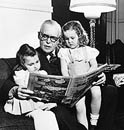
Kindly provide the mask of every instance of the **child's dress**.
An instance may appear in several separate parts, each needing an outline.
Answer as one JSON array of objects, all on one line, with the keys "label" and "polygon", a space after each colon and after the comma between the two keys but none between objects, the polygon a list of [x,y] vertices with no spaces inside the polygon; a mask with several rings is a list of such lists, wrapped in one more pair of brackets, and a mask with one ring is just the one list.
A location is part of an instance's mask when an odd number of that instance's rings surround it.
[{"label": "child's dress", "polygon": [[[58,53],[58,57],[61,59],[65,60],[66,62],[66,64],[64,64],[64,69],[65,69],[64,71],[68,72],[69,76],[74,76],[81,75],[87,72],[90,68],[90,63],[91,59],[96,59],[97,55],[98,57],[99,51],[97,49],[89,47],[90,46],[83,46],[85,47],[74,48],[76,49],[65,48],[61,48]],[[88,129],[88,126],[86,114],[85,99],[85,97],[84,97],[76,104],[76,108],[80,108],[78,107],[82,106],[82,111],[84,112],[80,112],[83,114],[81,114],[82,116],[80,120],[82,120],[81,123],[82,124]]]},{"label": "child's dress", "polygon": [[58,56],[60,59],[64,59],[66,61],[67,65],[66,64],[65,69],[67,69],[67,70],[69,74],[69,75],[74,76],[83,74],[87,72],[90,68],[90,62],[88,62],[92,59],[96,59],[97,55],[98,57],[99,51],[97,49],[89,47],[90,46],[83,46],[85,47],[81,47],[73,49],[65,48],[61,48],[59,51]]},{"label": "child's dress", "polygon": [[[31,99],[21,100],[14,97],[13,98],[7,101],[4,107],[4,109],[5,111],[15,115],[20,115],[25,114],[39,108],[43,108],[41,107],[45,104],[43,102],[39,102],[39,101],[36,102]],[[26,88],[28,83],[29,76],[29,72],[26,70],[27,71],[23,70],[18,70],[20,71],[15,71],[15,73],[14,77],[15,83],[19,85],[19,87]],[[42,70],[41,70],[37,73],[45,74],[46,76],[47,72],[43,70]]]}]

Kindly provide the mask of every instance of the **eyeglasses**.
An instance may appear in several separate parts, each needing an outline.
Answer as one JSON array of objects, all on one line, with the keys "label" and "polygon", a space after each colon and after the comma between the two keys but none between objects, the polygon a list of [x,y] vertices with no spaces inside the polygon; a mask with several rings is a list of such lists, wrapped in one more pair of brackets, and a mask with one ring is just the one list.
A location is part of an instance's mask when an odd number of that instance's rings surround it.
[{"label": "eyeglasses", "polygon": [[44,34],[40,32],[38,32],[38,37],[40,40],[47,41],[49,37],[51,42],[56,42],[59,38],[60,37],[50,36],[46,34]]}]

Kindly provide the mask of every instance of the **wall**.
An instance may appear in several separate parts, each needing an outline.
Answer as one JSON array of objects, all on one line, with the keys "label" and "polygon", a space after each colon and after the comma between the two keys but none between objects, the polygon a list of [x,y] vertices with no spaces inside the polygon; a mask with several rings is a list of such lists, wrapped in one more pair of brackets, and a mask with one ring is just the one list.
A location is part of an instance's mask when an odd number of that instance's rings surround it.
[{"label": "wall", "polygon": [[39,42],[37,37],[37,33],[39,30],[42,23],[45,19],[51,19],[52,8],[51,4],[51,0],[13,0],[0,0],[0,58],[3,57],[7,58],[10,57],[15,57],[16,52],[20,46],[20,45],[24,43],[28,43],[34,47],[38,47],[39,46]]}]

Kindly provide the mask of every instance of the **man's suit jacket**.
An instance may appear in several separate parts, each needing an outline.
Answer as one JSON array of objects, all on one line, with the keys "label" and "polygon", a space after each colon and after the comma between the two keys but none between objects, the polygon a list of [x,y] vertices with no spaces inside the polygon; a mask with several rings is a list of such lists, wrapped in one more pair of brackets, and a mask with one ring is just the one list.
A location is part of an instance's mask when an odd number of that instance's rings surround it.
[{"label": "man's suit jacket", "polygon": [[36,49],[39,55],[39,57],[41,64],[41,69],[47,71],[48,74],[51,75],[61,75],[61,71],[60,60],[57,56],[57,54],[55,55],[53,61],[49,62],[49,60],[47,58],[47,54],[43,51],[42,50],[40,47]]}]

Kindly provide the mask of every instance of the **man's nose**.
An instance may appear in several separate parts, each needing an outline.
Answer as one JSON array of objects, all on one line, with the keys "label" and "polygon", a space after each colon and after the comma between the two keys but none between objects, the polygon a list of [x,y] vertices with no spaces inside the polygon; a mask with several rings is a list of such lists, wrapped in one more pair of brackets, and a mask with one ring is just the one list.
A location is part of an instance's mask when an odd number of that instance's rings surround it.
[{"label": "man's nose", "polygon": [[50,38],[51,37],[47,38],[47,43],[49,44],[51,42]]}]

